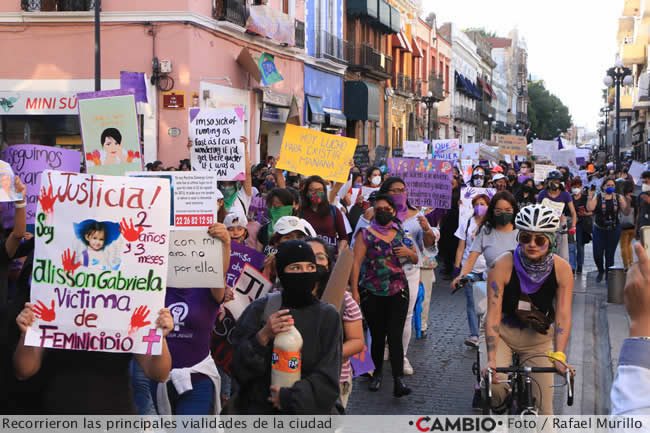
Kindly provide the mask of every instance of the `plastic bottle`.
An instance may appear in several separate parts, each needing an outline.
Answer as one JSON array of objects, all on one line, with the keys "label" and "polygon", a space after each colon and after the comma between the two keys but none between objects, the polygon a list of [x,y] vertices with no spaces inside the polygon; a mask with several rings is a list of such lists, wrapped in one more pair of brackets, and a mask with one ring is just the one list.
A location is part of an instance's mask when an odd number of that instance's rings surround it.
[{"label": "plastic bottle", "polygon": [[[405,230],[405,235],[402,242],[406,247],[410,249],[413,245],[413,241],[410,239],[408,230]],[[403,257],[399,257],[399,259],[403,267],[406,269],[410,268],[412,265],[409,258],[407,257],[401,256]]]},{"label": "plastic bottle", "polygon": [[301,379],[301,351],[303,344],[302,336],[295,326],[291,326],[289,330],[278,334],[274,339],[272,359],[271,385],[283,387],[291,387],[293,384]]}]

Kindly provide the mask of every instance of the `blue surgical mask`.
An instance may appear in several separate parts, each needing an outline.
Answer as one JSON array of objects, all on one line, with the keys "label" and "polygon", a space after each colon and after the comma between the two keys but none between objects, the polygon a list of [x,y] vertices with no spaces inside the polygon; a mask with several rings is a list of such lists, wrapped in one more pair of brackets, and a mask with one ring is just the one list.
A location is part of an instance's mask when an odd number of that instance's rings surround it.
[{"label": "blue surgical mask", "polygon": [[615,187],[610,187],[612,186],[605,188],[605,192],[608,194],[613,194],[615,191]]}]

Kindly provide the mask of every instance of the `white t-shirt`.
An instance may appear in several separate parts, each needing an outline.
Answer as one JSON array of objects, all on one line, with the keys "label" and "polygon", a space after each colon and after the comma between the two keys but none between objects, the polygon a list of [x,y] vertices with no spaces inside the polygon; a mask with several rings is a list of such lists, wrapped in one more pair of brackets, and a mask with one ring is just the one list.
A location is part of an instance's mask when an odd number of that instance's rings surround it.
[{"label": "white t-shirt", "polygon": [[[455,237],[466,242],[461,264],[465,263],[470,253],[473,242],[477,235],[479,226],[473,216],[468,219],[460,223],[456,232],[455,233]],[[481,253],[477,259],[472,270],[473,273],[481,274],[487,269],[486,261]],[[468,221],[469,223],[469,229],[468,226]]]},{"label": "white t-shirt", "polygon": [[238,192],[237,196],[235,199],[229,212],[232,213],[234,212],[240,215],[248,215],[248,210],[252,201],[252,197],[246,194],[245,190],[242,186]]}]

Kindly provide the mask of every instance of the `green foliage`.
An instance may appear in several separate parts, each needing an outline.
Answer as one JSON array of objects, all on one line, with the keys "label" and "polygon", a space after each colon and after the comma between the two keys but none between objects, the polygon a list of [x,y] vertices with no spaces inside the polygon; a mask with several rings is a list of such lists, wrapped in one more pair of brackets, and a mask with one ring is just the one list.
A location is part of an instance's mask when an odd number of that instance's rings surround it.
[{"label": "green foliage", "polygon": [[489,31],[484,28],[480,27],[482,28],[472,28],[464,29],[463,32],[467,32],[474,31],[478,32],[483,38],[494,38],[498,37],[496,32],[492,31]]},{"label": "green foliage", "polygon": [[557,130],[565,131],[572,126],[572,119],[567,106],[565,106],[559,98],[549,92],[545,87],[543,81],[530,81],[528,85],[529,104],[528,105],[528,116],[531,126],[531,135],[536,134],[538,138],[548,140],[553,139],[561,134]]}]

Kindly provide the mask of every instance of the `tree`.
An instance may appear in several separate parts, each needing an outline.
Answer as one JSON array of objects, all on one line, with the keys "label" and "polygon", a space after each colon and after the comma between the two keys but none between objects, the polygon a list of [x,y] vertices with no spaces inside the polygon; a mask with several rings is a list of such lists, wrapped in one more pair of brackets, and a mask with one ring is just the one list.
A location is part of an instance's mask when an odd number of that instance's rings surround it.
[{"label": "tree", "polygon": [[562,131],[565,131],[572,126],[572,119],[567,106],[563,104],[559,98],[549,92],[545,87],[544,82],[540,81],[529,81],[528,86],[529,103],[528,104],[528,117],[531,127],[531,135],[536,134],[538,138],[548,140],[554,139],[558,137]]},{"label": "tree", "polygon": [[496,32],[492,31],[489,31],[484,28],[480,27],[482,28],[469,28],[462,31],[465,32],[469,32],[473,31],[477,32],[484,38],[494,38],[498,37]]}]

